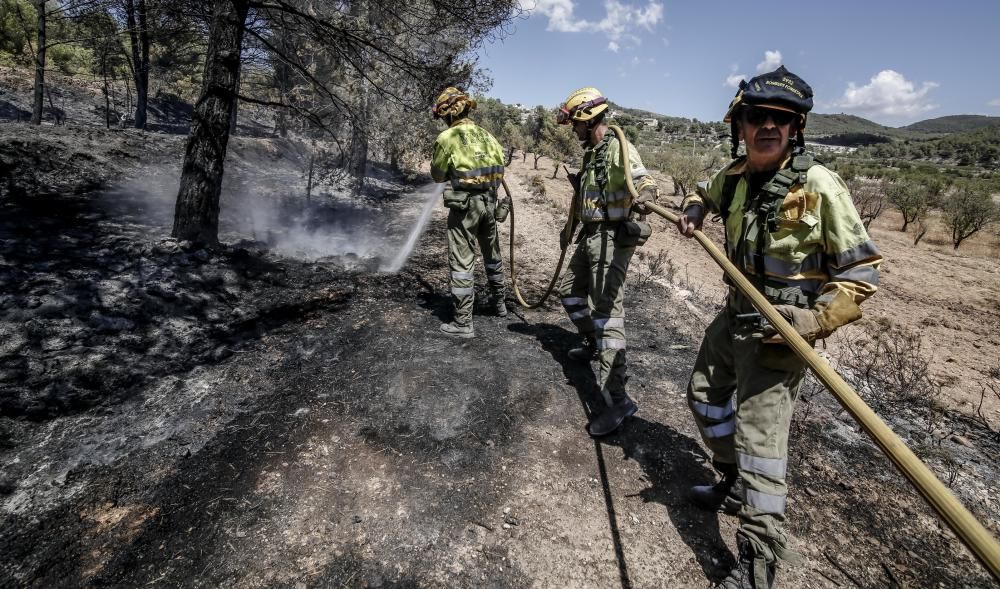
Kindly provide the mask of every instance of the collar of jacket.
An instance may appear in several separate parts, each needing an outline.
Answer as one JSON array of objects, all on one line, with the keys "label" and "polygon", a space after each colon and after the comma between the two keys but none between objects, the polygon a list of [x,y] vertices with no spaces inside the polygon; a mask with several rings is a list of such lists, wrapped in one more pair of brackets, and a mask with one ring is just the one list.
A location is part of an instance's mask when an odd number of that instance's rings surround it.
[{"label": "collar of jacket", "polygon": [[453,128],[460,125],[467,124],[474,124],[474,123],[470,118],[466,117],[453,122],[449,127],[449,128]]}]

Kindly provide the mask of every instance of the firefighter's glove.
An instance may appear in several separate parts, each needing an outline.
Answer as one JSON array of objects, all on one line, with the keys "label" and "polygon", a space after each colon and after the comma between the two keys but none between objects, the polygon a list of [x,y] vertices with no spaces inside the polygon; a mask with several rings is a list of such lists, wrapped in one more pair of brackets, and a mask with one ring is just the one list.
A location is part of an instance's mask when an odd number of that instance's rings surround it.
[{"label": "firefighter's glove", "polygon": [[[818,320],[818,313],[811,309],[804,309],[790,305],[775,305],[775,309],[808,343],[825,336]],[[763,327],[763,343],[773,344],[784,343],[784,339],[770,323],[766,323]]]},{"label": "firefighter's glove", "polygon": [[644,216],[652,212],[643,204],[649,202],[655,203],[657,199],[657,194],[655,189],[651,187],[644,187],[633,201],[633,209],[639,214]]},{"label": "firefighter's glove", "polygon": [[579,193],[580,189],[580,183],[581,171],[576,173],[568,173],[567,177],[573,189],[575,194]]},{"label": "firefighter's glove", "polygon": [[692,204],[685,209],[683,214],[678,219],[677,224],[679,232],[686,237],[693,237],[695,230],[700,229],[704,219],[704,207],[699,204]]}]

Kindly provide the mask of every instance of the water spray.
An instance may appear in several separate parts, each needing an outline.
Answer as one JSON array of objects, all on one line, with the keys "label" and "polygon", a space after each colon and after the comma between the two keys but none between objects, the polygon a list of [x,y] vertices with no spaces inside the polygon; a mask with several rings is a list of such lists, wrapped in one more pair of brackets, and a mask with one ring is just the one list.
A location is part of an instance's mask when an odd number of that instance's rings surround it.
[{"label": "water spray", "polygon": [[443,190],[444,184],[428,184],[419,192],[427,192],[426,200],[419,218],[412,228],[410,233],[403,245],[389,264],[383,264],[379,270],[394,273],[398,272],[406,262],[413,250],[417,241],[428,223],[438,198]]}]

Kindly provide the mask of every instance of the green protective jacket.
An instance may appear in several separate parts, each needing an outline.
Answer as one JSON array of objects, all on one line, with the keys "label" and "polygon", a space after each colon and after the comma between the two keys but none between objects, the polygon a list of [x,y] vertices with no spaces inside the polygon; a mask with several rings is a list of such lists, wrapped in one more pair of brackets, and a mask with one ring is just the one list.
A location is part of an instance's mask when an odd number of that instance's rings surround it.
[{"label": "green protective jacket", "polygon": [[[580,186],[581,196],[576,213],[577,219],[585,223],[608,221],[624,221],[628,219],[632,203],[632,197],[627,188],[625,175],[626,169],[622,161],[620,144],[616,136],[609,130],[597,145],[586,149],[584,153]],[[656,191],[656,184],[645,167],[635,147],[627,141],[628,169],[637,192],[648,190]]]},{"label": "green protective jacket", "polygon": [[[862,224],[845,183],[837,174],[818,163],[807,169],[805,183],[793,183],[777,209],[774,226],[770,227],[756,218],[755,209],[747,204],[748,174],[746,162],[741,158],[714,175],[710,182],[700,184],[697,191],[686,196],[681,205],[683,211],[695,203],[719,214],[727,177],[739,175],[726,218],[727,253],[731,261],[749,277],[759,279],[760,269],[764,272],[764,293],[776,304],[788,303],[817,310],[819,324],[826,334],[861,317],[860,303],[875,293],[879,280],[879,266],[883,258]],[[799,291],[805,296],[797,301],[779,298],[785,293]],[[790,166],[791,157],[781,167]],[[761,239],[765,240],[759,249],[757,241]],[[763,260],[757,259],[760,250]]]},{"label": "green protective jacket", "polygon": [[435,182],[450,181],[453,190],[475,192],[498,189],[503,178],[505,159],[503,149],[492,135],[466,117],[455,122],[446,130],[439,134],[435,142],[431,165],[431,175]]}]

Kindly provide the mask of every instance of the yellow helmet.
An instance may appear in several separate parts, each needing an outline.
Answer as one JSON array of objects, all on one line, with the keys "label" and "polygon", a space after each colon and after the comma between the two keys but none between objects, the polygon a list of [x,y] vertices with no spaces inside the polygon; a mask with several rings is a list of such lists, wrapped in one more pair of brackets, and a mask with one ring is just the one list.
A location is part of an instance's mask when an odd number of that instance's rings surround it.
[{"label": "yellow helmet", "polygon": [[557,117],[557,124],[569,124],[578,121],[590,121],[608,109],[607,99],[595,87],[584,87],[573,92],[560,107]]},{"label": "yellow helmet", "polygon": [[470,97],[463,91],[455,87],[448,87],[437,97],[432,108],[432,112],[435,119],[458,115],[467,110],[471,110],[475,108],[477,104],[475,100]]}]

